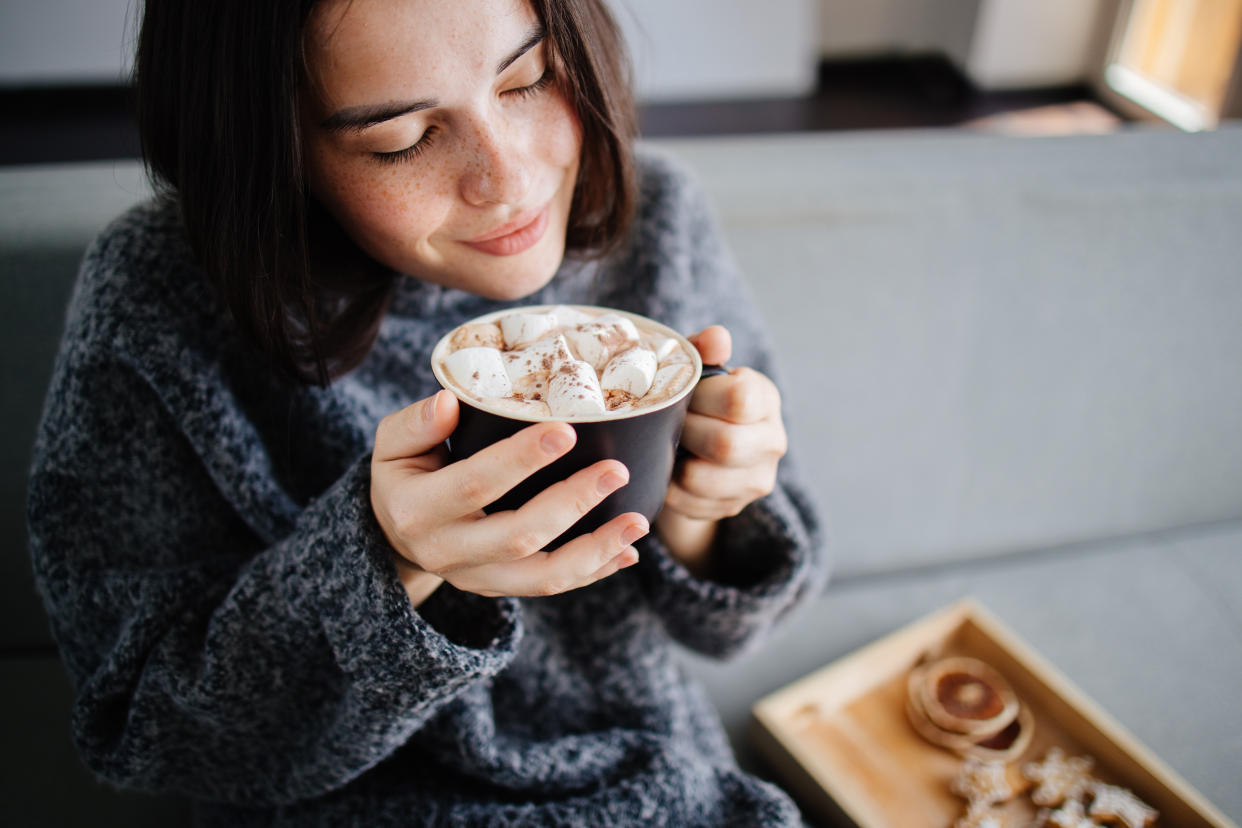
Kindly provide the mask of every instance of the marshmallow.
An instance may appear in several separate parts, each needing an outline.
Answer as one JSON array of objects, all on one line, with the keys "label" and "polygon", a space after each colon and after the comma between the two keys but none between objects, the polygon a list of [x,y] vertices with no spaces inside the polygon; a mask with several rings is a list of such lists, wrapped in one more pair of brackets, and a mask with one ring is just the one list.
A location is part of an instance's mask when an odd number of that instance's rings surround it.
[{"label": "marshmallow", "polygon": [[[665,337],[658,335],[654,335],[649,343],[654,352],[659,363],[663,363],[673,358],[680,353],[684,357],[684,351],[677,340],[671,337]],[[688,356],[683,359],[674,361],[689,361]]]},{"label": "marshmallow", "polygon": [[456,331],[451,339],[450,344],[453,351],[468,347],[488,347],[499,349],[503,348],[503,339],[500,328],[496,324],[490,323],[476,323],[463,326]]},{"label": "marshmallow", "polygon": [[552,313],[540,313],[518,312],[503,316],[498,323],[503,336],[505,347],[511,349],[535,342],[558,326],[558,318]]},{"label": "marshmallow", "polygon": [[670,398],[682,389],[690,379],[693,373],[693,368],[690,364],[678,363],[661,367],[655,374],[651,387],[643,398],[643,403],[650,404]]},{"label": "marshmallow", "polygon": [[513,389],[500,352],[494,348],[484,347],[467,347],[450,353],[443,361],[443,366],[449,375],[468,395],[481,399],[508,396]]},{"label": "marshmallow", "polygon": [[678,346],[673,351],[665,357],[660,360],[662,366],[667,365],[692,365],[692,360],[689,354],[674,340],[674,344]]},{"label": "marshmallow", "polygon": [[557,326],[562,327],[573,327],[596,319],[592,315],[567,306],[557,306],[548,312],[555,317]]},{"label": "marshmallow", "polygon": [[501,413],[520,419],[531,419],[549,417],[551,412],[547,403],[541,401],[515,398],[501,398],[489,400],[489,405]]},{"label": "marshmallow", "polygon": [[638,331],[632,322],[615,314],[604,314],[593,321],[581,324],[566,331],[565,336],[576,352],[579,359],[586,362],[598,371],[603,369],[613,354],[631,346],[639,341]]},{"label": "marshmallow", "polygon": [[553,416],[560,417],[601,414],[605,413],[605,404],[596,372],[590,365],[580,361],[571,361],[563,364],[550,378],[546,401]]},{"label": "marshmallow", "polygon": [[545,392],[549,374],[559,368],[562,364],[573,361],[573,357],[563,336],[559,335],[538,341],[524,349],[503,353],[504,364],[515,393],[528,397],[538,394],[541,398]]},{"label": "marshmallow", "polygon": [[658,360],[655,352],[645,347],[638,346],[619,353],[609,361],[600,378],[600,385],[603,391],[624,391],[636,397],[641,397],[647,393],[651,386],[656,373]]}]

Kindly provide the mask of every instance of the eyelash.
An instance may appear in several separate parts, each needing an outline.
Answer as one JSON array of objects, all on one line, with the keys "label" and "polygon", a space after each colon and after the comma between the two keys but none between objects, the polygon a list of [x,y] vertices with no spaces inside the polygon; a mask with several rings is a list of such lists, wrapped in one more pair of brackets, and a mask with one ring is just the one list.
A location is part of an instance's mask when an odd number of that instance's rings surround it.
[{"label": "eyelash", "polygon": [[[416,143],[404,149],[391,152],[377,152],[372,154],[377,161],[383,164],[394,164],[410,160],[422,154],[431,146],[438,131],[436,125],[430,125]],[[550,65],[534,83],[503,92],[502,94],[524,98],[532,97],[546,90],[552,83],[555,76]]]},{"label": "eyelash", "polygon": [[552,67],[548,66],[541,75],[534,83],[507,91],[501,94],[514,95],[520,97],[530,97],[538,94],[548,88],[551,84],[554,78],[554,73]]},{"label": "eyelash", "polygon": [[382,164],[393,164],[410,160],[420,155],[431,146],[438,129],[435,125],[430,125],[416,143],[404,149],[391,152],[378,152],[372,153],[373,157]]}]

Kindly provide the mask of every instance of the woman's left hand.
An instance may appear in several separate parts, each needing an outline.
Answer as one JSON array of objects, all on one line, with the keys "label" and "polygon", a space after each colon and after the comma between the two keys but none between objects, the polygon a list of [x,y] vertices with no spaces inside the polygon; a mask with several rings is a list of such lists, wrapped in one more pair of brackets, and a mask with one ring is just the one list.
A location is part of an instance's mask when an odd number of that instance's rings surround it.
[{"label": "woman's left hand", "polygon": [[[775,486],[778,463],[787,450],[787,439],[781,416],[781,397],[774,383],[760,372],[741,366],[724,375],[703,379],[693,393],[680,444],[693,455],[679,462],[662,510],[656,521],[656,529],[672,553],[696,574],[705,574],[717,521],[737,514],[749,504],[769,494]],[[724,364],[731,357],[731,338],[726,328],[716,324],[691,337],[705,364]]]}]

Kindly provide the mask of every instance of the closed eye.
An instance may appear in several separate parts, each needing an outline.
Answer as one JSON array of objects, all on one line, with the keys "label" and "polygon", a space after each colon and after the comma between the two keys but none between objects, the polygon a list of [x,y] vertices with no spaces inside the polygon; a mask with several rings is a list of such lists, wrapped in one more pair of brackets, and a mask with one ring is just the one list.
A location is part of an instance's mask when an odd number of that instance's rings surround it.
[{"label": "closed eye", "polygon": [[390,152],[373,152],[372,156],[382,164],[393,164],[410,160],[420,155],[428,149],[432,144],[438,129],[435,125],[430,125],[416,143],[404,149]]},{"label": "closed eye", "polygon": [[545,90],[552,84],[555,76],[552,67],[548,66],[537,80],[533,83],[526,86],[519,87],[505,91],[500,94],[504,95],[519,97],[530,97],[536,95]]}]

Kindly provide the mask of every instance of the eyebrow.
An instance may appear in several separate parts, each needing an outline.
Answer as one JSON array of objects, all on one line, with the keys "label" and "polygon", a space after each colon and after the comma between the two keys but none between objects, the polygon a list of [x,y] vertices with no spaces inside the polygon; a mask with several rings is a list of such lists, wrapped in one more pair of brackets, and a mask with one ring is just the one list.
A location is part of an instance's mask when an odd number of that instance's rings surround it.
[{"label": "eyebrow", "polygon": [[[437,98],[423,100],[382,104],[372,104],[347,107],[336,112],[321,122],[321,127],[331,132],[358,132],[380,123],[420,111],[436,107],[440,104]],[[528,33],[525,39],[517,49],[498,63],[496,69],[497,76],[545,39],[546,34],[543,26],[537,24]]]}]

